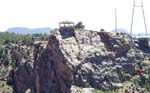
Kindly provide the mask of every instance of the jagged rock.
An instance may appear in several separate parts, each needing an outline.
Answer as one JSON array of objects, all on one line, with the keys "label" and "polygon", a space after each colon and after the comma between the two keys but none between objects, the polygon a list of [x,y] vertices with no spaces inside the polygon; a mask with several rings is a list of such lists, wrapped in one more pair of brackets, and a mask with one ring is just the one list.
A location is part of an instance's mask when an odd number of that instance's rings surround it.
[{"label": "jagged rock", "polygon": [[148,38],[140,38],[138,44],[139,42],[139,48],[144,51],[146,52],[150,52],[150,42]]},{"label": "jagged rock", "polygon": [[[73,36],[63,39],[65,38],[59,38],[61,51],[69,62],[73,69],[73,74],[74,80],[73,84],[77,86],[84,87],[91,87],[100,89],[105,90],[113,90],[119,88],[118,86],[113,85],[113,83],[120,83],[122,82],[130,79],[130,75],[134,74],[134,67],[133,62],[129,62],[134,59],[127,56],[126,58],[126,56],[130,48],[129,45],[129,39],[124,40],[123,38],[117,37],[113,37],[111,33],[105,32],[98,32],[82,30],[75,30],[75,34],[74,38]],[[129,66],[129,70],[127,70],[127,66]],[[126,75],[125,73],[130,74]],[[131,70],[131,72],[128,71]]]},{"label": "jagged rock", "polygon": [[14,93],[71,93],[71,90],[70,90],[72,82],[72,71],[68,64],[67,60],[66,59],[62,53],[59,47],[59,42],[56,38],[56,37],[52,35],[48,38],[49,40],[46,48],[42,46],[42,43],[39,43],[35,44],[34,57],[34,65],[32,69],[32,64],[31,64],[28,62],[22,63],[21,57],[20,56],[18,52],[13,50],[12,52],[11,50],[11,55],[12,59],[16,61],[17,66],[11,69],[9,75],[11,78],[12,79],[7,82],[12,85]]},{"label": "jagged rock", "polygon": [[15,50],[11,50],[10,53],[12,60],[16,61],[15,62],[14,65],[17,67],[21,65],[21,57],[19,53],[20,52],[18,52]]},{"label": "jagged rock", "polygon": [[[105,31],[100,32],[85,30],[70,30],[62,29],[64,30],[56,29],[51,34],[48,40],[49,40],[47,46],[45,47],[42,46],[41,43],[36,43],[34,47],[34,65],[32,70],[30,70],[30,75],[24,68],[24,64],[17,66],[13,73],[13,77],[17,77],[13,81],[17,82],[16,89],[21,92],[28,91],[34,93],[71,93],[70,89],[72,84],[76,86],[83,87],[90,87],[103,90],[113,90],[121,88],[123,86],[118,86],[118,84],[122,84],[125,81],[130,81],[133,76],[135,72],[135,68],[136,64],[140,61],[140,58],[144,59],[145,58],[149,58],[149,55],[142,52],[143,51],[131,50],[130,51],[129,42],[130,39],[126,39],[126,35],[123,36],[115,35],[109,32],[103,32]],[[17,70],[21,68],[19,67],[22,66],[22,71],[25,75],[27,74],[26,78],[29,77],[28,83],[22,84],[24,81],[24,76]],[[149,74],[149,69],[145,67],[144,71]],[[21,76],[21,80],[17,79]]]},{"label": "jagged rock", "polygon": [[43,49],[47,47],[45,45],[47,44],[44,42],[35,42],[34,45],[33,58],[34,56],[34,62],[36,62],[36,61],[39,56],[39,55],[42,50]]},{"label": "jagged rock", "polygon": [[106,48],[111,50],[115,49],[113,47],[113,43],[115,39],[112,38],[108,33],[109,32],[102,31],[97,34],[99,34],[101,39],[102,39],[102,42],[104,42]]},{"label": "jagged rock", "polygon": [[7,84],[12,86],[13,88],[13,92],[16,93],[25,93],[27,89],[31,88],[31,78],[32,68],[32,64],[31,64],[27,62],[23,63],[21,57],[20,53],[19,52],[15,50],[11,50],[10,53],[12,60],[11,64],[13,64],[11,69],[9,73],[9,78],[7,80]]},{"label": "jagged rock", "polygon": [[11,82],[13,89],[14,93],[24,93],[29,89],[31,88],[32,84],[31,80],[32,66],[30,64],[26,63],[22,65],[20,65],[20,66],[16,68],[11,70],[9,74],[10,78],[11,76],[12,81]]},{"label": "jagged rock", "polygon": [[125,44],[115,49],[116,55],[120,56],[125,55],[126,55],[128,51],[130,48],[129,44]]},{"label": "jagged rock", "polygon": [[70,68],[67,64],[67,60],[66,59],[61,52],[59,46],[59,42],[56,38],[55,36],[51,35],[49,38],[48,44],[46,49],[44,49],[40,52],[39,56],[34,64],[33,78],[33,82],[32,91],[34,93],[71,93],[70,88],[71,88],[72,80],[72,72]]}]

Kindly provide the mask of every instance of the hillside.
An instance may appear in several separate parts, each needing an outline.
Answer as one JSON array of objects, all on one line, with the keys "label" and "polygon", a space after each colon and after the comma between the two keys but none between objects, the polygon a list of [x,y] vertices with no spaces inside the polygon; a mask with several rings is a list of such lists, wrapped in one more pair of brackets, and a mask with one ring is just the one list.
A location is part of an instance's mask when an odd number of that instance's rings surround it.
[{"label": "hillside", "polygon": [[[130,38],[127,34],[123,33],[108,32],[104,31],[99,32],[89,30],[79,29],[63,28],[65,29],[56,29],[52,30],[48,39],[39,39],[33,42],[35,43],[26,45],[25,43],[21,41],[17,44],[3,44],[1,48],[2,49],[4,48],[3,54],[6,54],[5,58],[1,55],[1,69],[2,69],[0,83],[4,85],[0,87],[0,91],[8,91],[7,86],[12,92],[12,88],[15,93],[78,93],[132,93],[133,91],[136,93],[146,93],[150,92],[150,58],[150,48],[147,44],[145,40],[134,40],[133,49],[130,49]],[[4,59],[7,60],[9,61],[4,61]]]},{"label": "hillside", "polygon": [[[139,84],[138,86],[143,86],[144,82],[147,82],[148,86],[150,84],[149,77],[149,71],[150,66],[149,62],[150,62],[149,58],[150,54],[150,47],[148,47],[144,46],[144,40],[142,44],[139,42],[137,40],[134,46],[134,49],[130,49],[130,38],[127,34],[123,33],[114,33],[102,31],[103,32],[97,32],[85,30],[76,30],[75,33],[75,37],[73,33],[71,37],[65,35],[67,35],[64,29],[64,33],[59,33],[58,29],[57,31],[56,29],[57,35],[56,35],[60,41],[60,47],[65,56],[69,61],[73,69],[74,77],[74,85],[86,88],[87,87],[91,87],[97,89],[108,91],[109,90],[119,90],[123,88],[125,82],[129,82],[132,84],[128,86],[134,85],[132,86],[137,87],[136,83],[134,86],[135,82]],[[135,74],[137,70],[143,70],[145,75],[141,77],[141,79]],[[137,80],[141,81],[141,85],[139,81],[135,81]],[[142,80],[144,77],[144,81]]]}]

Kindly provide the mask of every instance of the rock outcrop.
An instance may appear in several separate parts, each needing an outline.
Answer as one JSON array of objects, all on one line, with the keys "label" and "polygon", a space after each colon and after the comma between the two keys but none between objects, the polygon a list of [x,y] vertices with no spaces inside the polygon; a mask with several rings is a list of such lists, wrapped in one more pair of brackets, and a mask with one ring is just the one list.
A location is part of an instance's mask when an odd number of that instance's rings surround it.
[{"label": "rock outcrop", "polygon": [[[129,46],[130,42],[130,37],[126,34],[122,33],[120,34],[102,31],[102,32],[91,31],[87,30],[75,30],[75,36],[71,36],[67,38],[61,38],[61,34],[59,34],[59,30],[54,30],[54,32],[58,32],[57,33],[56,37],[58,38],[60,42],[60,46],[61,50],[68,61],[71,65],[73,69],[73,78],[74,76],[73,84],[80,87],[90,87],[103,90],[113,90],[121,88],[120,84],[121,84],[125,81],[130,81],[133,76],[134,78],[136,67],[136,65],[138,61],[138,57],[136,57],[136,54],[132,54]],[[147,58],[146,54],[144,57]]]},{"label": "rock outcrop", "polygon": [[72,80],[72,71],[68,65],[67,66],[67,61],[66,59],[61,52],[59,48],[59,42],[56,38],[55,36],[51,35],[49,38],[48,44],[46,49],[43,49],[40,53],[37,59],[34,64],[33,75],[33,82],[34,80],[32,91],[34,93],[71,93],[70,88],[71,88]]},{"label": "rock outcrop", "polygon": [[11,58],[12,60],[11,65],[12,63],[12,67],[9,73],[9,77],[7,81],[7,84],[12,86],[13,88],[13,92],[16,93],[26,93],[27,90],[30,89],[32,84],[31,80],[32,68],[33,70],[32,65],[33,64],[29,64],[31,63],[26,61],[27,62],[23,63],[20,55],[18,51],[17,53],[17,51],[12,49],[10,52]]},{"label": "rock outcrop", "polygon": [[144,51],[147,52],[149,52],[150,54],[150,42],[149,38],[140,38],[138,44],[139,42],[139,48]]},{"label": "rock outcrop", "polygon": [[[33,55],[34,62],[33,67],[27,62],[20,62],[20,57],[11,56],[16,59],[16,68],[13,69],[10,74],[12,78],[13,82],[12,82],[15,93],[23,93],[27,91],[34,93],[71,93],[71,85],[73,85],[84,88],[91,88],[103,90],[115,90],[123,87],[123,83],[126,81],[131,81],[135,75],[136,70],[142,69],[143,73],[147,75],[149,74],[149,68],[150,66],[148,62],[150,54],[144,53],[140,48],[134,49],[130,49],[129,45],[130,43],[130,37],[126,34],[120,34],[102,31],[103,32],[92,31],[80,29],[78,30],[67,28],[61,30],[57,29],[51,32],[50,36],[48,37],[48,41],[46,45],[42,43],[36,43],[34,48]],[[17,52],[12,52],[14,56]],[[141,68],[141,64],[142,66],[144,68]]]},{"label": "rock outcrop", "polygon": [[[35,45],[34,57],[35,63],[34,61],[34,65],[33,69],[32,67],[28,62],[22,63],[20,59],[20,57],[17,52],[12,52],[12,57],[16,62],[17,66],[15,68],[11,69],[10,74],[9,74],[12,80],[10,83],[12,84],[14,91],[14,93],[55,93],[71,93],[71,90],[70,90],[72,82],[72,71],[68,64],[66,63],[68,63],[66,59],[61,52],[60,48],[59,47],[59,42],[56,38],[55,36],[51,35],[49,36],[49,40],[46,48],[42,47],[41,44]],[[19,57],[19,61],[18,59]],[[21,63],[23,64],[20,64]]]},{"label": "rock outcrop", "polygon": [[32,84],[31,79],[32,68],[30,64],[26,63],[22,65],[21,65],[18,67],[11,70],[9,76],[10,74],[10,76],[12,80],[8,82],[12,84],[13,90],[14,93],[26,93],[27,90],[31,88]]}]

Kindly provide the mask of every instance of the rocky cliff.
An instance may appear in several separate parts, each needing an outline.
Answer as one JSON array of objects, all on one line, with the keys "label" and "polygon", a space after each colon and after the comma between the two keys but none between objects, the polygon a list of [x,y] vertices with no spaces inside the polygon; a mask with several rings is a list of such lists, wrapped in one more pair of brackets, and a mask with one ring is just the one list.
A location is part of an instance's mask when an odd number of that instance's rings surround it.
[{"label": "rocky cliff", "polygon": [[[124,55],[126,55],[129,49],[129,41],[122,38],[113,36],[112,37],[113,33],[103,32],[96,32],[92,31],[78,30],[80,31],[75,31],[76,36],[75,37],[71,37],[64,39],[60,39],[60,47],[65,56],[69,61],[69,62],[72,66],[73,70],[74,81],[74,85],[76,85],[82,87],[92,87],[100,89],[109,90],[115,89],[119,87],[115,85],[112,84],[115,83],[120,83],[124,81],[129,79],[131,77],[125,76],[122,74],[126,72],[133,76],[134,72],[134,67],[133,62],[128,59],[127,56],[124,58]],[[122,44],[121,40],[124,40]],[[131,69],[126,69],[128,67]],[[123,58],[120,58],[121,55]]]},{"label": "rocky cliff", "polygon": [[[50,34],[47,44],[39,43],[35,44],[34,49],[34,61],[33,65],[29,61],[21,62],[20,57],[16,57],[13,55],[17,55],[17,52],[12,51],[12,58],[14,57],[16,63],[16,67],[11,70],[10,75],[12,79],[11,83],[13,87],[15,93],[23,93],[27,92],[38,93],[71,93],[70,89],[72,85],[84,88],[91,88],[103,90],[116,90],[120,89],[124,87],[124,82],[129,81],[134,81],[137,75],[136,71],[142,71],[142,82],[137,82],[141,85],[147,84],[144,82],[149,82],[150,78],[149,74],[150,68],[150,53],[143,50],[141,48],[142,45],[138,42],[133,45],[134,49],[130,49],[130,38],[127,34],[121,33],[114,33],[102,31],[101,32],[85,30],[72,30],[71,32],[63,30],[55,29]],[[150,50],[149,46],[146,50]],[[134,86],[132,83],[132,87]]]},{"label": "rocky cliff", "polygon": [[[133,45],[133,49],[130,49],[130,36],[124,33],[114,33],[103,31],[99,32],[95,31],[83,30],[75,30],[75,36],[67,36],[67,38],[61,38],[65,36],[61,36],[63,35],[59,33],[59,30],[55,30],[52,33],[56,35],[60,42],[60,46],[61,50],[68,61],[71,65],[73,69],[73,78],[74,76],[73,84],[80,87],[90,87],[103,90],[114,90],[122,88],[124,85],[122,84],[126,81],[131,81],[134,79],[132,78],[136,76],[136,70],[140,70],[144,71],[144,76],[148,81],[149,79],[150,78],[146,76],[150,74],[148,70],[150,67],[149,62],[150,62],[149,58],[150,54],[150,52],[146,52],[141,49],[140,48],[142,45],[144,49],[144,45],[139,43],[139,41]],[[140,66],[137,64],[142,64],[143,68],[141,69],[137,68]],[[150,50],[150,47],[148,47],[147,50]],[[135,46],[138,45],[138,47]]]},{"label": "rocky cliff", "polygon": [[47,49],[42,49],[40,53],[35,53],[39,56],[35,56],[38,57],[34,59],[37,59],[34,64],[33,75],[33,82],[34,80],[32,91],[34,93],[71,93],[71,90],[70,90],[72,82],[72,71],[68,65],[66,64],[68,63],[66,59],[61,52],[60,48],[59,47],[59,42],[54,35],[50,35],[48,39]]},{"label": "rocky cliff", "polygon": [[[42,46],[41,43],[35,44],[34,57],[34,63],[32,68],[32,65],[28,62],[22,63],[19,56],[17,52],[13,53],[12,52],[12,56],[18,65],[10,71],[10,77],[12,78],[12,82],[11,83],[13,87],[14,91],[14,93],[55,93],[71,93],[71,90],[70,90],[72,83],[72,72],[71,68],[66,64],[68,63],[66,59],[63,55],[59,47],[59,42],[54,35],[50,35],[48,39],[48,42],[46,47]],[[17,56],[18,57],[13,57],[13,56]],[[18,62],[19,61],[21,62]]]}]

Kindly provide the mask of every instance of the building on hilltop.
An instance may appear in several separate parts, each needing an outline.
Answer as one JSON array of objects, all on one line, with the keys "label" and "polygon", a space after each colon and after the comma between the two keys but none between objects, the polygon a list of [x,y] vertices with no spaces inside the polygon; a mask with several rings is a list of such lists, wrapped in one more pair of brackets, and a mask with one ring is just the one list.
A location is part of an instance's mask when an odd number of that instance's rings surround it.
[{"label": "building on hilltop", "polygon": [[63,22],[59,22],[59,31],[63,39],[64,38],[69,38],[70,37],[75,36],[75,32],[74,31],[75,27],[74,26],[74,22],[68,21],[61,21]]},{"label": "building on hilltop", "polygon": [[63,22],[59,22],[59,28],[64,27],[74,27],[74,22],[68,21],[61,21]]}]

